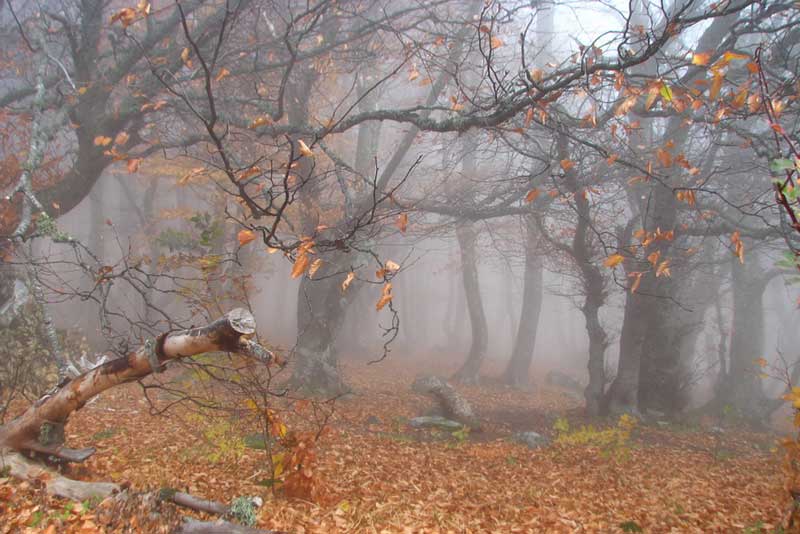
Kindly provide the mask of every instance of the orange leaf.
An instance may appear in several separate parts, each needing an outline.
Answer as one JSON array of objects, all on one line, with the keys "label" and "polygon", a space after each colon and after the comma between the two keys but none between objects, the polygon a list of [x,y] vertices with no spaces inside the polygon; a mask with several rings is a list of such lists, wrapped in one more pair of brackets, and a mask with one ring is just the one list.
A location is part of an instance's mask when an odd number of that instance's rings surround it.
[{"label": "orange leaf", "polygon": [[627,114],[635,105],[639,96],[635,94],[628,97],[619,105],[615,111],[615,116],[622,116]]},{"label": "orange leaf", "polygon": [[310,157],[314,157],[314,155],[312,151],[306,144],[303,140],[299,139],[298,141],[298,145],[299,151],[303,156]]},{"label": "orange leaf", "polygon": [[226,68],[222,67],[224,68],[221,68],[218,74],[215,78],[215,81],[219,82],[230,74],[230,71]]},{"label": "orange leaf", "polygon": [[348,288],[354,279],[355,275],[353,271],[349,272],[345,279],[342,283],[341,288],[342,292],[345,292]]},{"label": "orange leaf", "polygon": [[739,91],[731,102],[731,106],[735,109],[739,109],[743,107],[746,101],[748,94],[748,89],[743,89]]},{"label": "orange leaf", "polygon": [[604,259],[604,264],[606,267],[613,268],[618,265],[624,261],[624,257],[620,254],[614,254]]},{"label": "orange leaf", "polygon": [[107,146],[111,144],[113,140],[109,137],[103,136],[98,136],[94,138],[94,145],[97,146]]},{"label": "orange leaf", "polygon": [[707,66],[710,60],[711,52],[704,52],[702,53],[693,53],[692,60],[692,64],[699,66]]},{"label": "orange leaf", "polygon": [[656,277],[659,277],[663,275],[666,276],[671,276],[671,274],[669,268],[669,260],[663,260],[659,265],[656,271]]},{"label": "orange leaf", "polygon": [[309,256],[303,251],[298,254],[292,269],[291,276],[293,278],[297,278],[303,275],[309,267]]},{"label": "orange leaf", "polygon": [[261,169],[257,166],[253,166],[246,170],[240,175],[239,180],[242,181],[254,176],[255,176],[261,173]]},{"label": "orange leaf", "polygon": [[723,58],[724,61],[728,62],[732,60],[742,60],[749,59],[750,55],[738,53],[728,51],[724,53]]},{"label": "orange leaf", "polygon": [[404,234],[406,230],[408,225],[408,217],[407,213],[401,213],[397,218],[395,222],[396,227]]},{"label": "orange leaf", "polygon": [[716,100],[718,96],[724,79],[723,75],[719,72],[715,72],[713,78],[709,94],[709,100]]},{"label": "orange leaf", "polygon": [[392,284],[387,282],[383,287],[381,297],[376,304],[376,311],[380,311],[384,306],[392,300]]},{"label": "orange leaf", "polygon": [[[313,276],[321,266],[322,264],[322,258],[318,258],[314,260],[309,268],[308,273],[309,278],[313,277]],[[271,253],[275,251],[275,249],[271,249],[270,248],[269,253]]]},{"label": "orange leaf", "polygon": [[525,201],[526,203],[530,203],[536,200],[536,198],[540,195],[540,191],[536,188],[535,188],[531,190],[530,190],[525,197]]},{"label": "orange leaf", "polygon": [[572,161],[568,159],[561,159],[560,164],[561,168],[565,171],[569,171],[570,169],[574,167],[575,163]]},{"label": "orange leaf", "polygon": [[142,160],[138,158],[135,158],[127,160],[127,169],[129,173],[133,173],[137,172],[141,161]]},{"label": "orange leaf", "polygon": [[672,166],[672,155],[667,151],[660,148],[656,150],[657,157],[661,166],[667,168]]},{"label": "orange leaf", "polygon": [[390,272],[395,272],[399,271],[400,267],[400,265],[395,262],[391,260],[388,260],[385,264],[385,269]]},{"label": "orange leaf", "polygon": [[237,236],[238,240],[240,246],[243,246],[255,240],[257,236],[253,231],[245,229],[239,231]]},{"label": "orange leaf", "polygon": [[504,42],[498,37],[495,36],[491,38],[491,49],[493,50],[498,48],[504,46]]}]

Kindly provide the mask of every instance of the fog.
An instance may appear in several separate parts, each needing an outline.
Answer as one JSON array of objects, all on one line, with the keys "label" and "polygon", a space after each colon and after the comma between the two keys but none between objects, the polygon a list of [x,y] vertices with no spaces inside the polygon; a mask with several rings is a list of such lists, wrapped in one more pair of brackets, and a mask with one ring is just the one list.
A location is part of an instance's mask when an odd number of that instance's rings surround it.
[{"label": "fog", "polygon": [[[0,5],[0,454],[6,450],[74,463],[87,460],[96,450],[65,448],[68,436],[91,442],[116,438],[91,429],[119,411],[132,416],[123,434],[140,438],[151,417],[165,417],[159,450],[176,450],[184,429],[194,435],[179,463],[204,462],[224,488],[259,493],[289,517],[300,509],[293,498],[318,505],[305,526],[384,533],[380,505],[410,491],[425,505],[458,488],[390,473],[398,457],[427,473],[430,450],[443,459],[436,477],[476,460],[498,466],[497,495],[512,495],[503,519],[479,517],[489,499],[469,472],[462,501],[432,512],[404,507],[398,525],[435,524],[438,531],[545,531],[561,528],[608,532],[675,531],[799,529],[798,484],[800,409],[800,97],[800,12],[795,1],[513,0],[178,0],[172,3],[45,0],[31,3],[11,0]],[[618,483],[616,505],[591,497],[550,508],[551,488],[577,476],[563,471],[599,455],[609,453],[588,476],[592,490]],[[679,502],[658,502],[639,494],[631,517],[625,477],[686,486],[672,465],[686,458],[701,481]],[[748,486],[751,493],[687,512],[699,493],[725,485],[716,477]],[[323,499],[312,464],[356,487],[365,478],[402,486],[345,490],[333,483]],[[556,483],[521,494],[509,481],[553,471]],[[775,433],[790,430],[784,473],[776,476]],[[256,518],[248,500],[246,525],[295,528],[300,521]],[[120,474],[119,441],[92,468]],[[190,487],[183,467],[169,472],[176,488]],[[780,521],[770,499],[792,502]],[[721,465],[731,450],[750,463]],[[135,487],[148,486],[153,473],[141,471]],[[230,474],[245,465],[258,465],[234,481]],[[213,509],[231,520],[234,503]],[[613,471],[633,456],[635,469]],[[763,478],[751,485],[742,472]]]}]

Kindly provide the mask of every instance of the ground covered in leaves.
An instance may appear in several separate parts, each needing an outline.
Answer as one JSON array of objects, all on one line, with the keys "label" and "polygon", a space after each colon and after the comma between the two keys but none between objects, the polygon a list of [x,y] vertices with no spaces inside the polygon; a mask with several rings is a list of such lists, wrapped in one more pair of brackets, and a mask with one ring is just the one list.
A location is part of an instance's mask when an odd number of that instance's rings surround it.
[{"label": "ground covered in leaves", "polygon": [[[616,421],[584,421],[579,402],[562,391],[541,387],[531,394],[492,384],[459,388],[487,424],[483,433],[456,433],[411,429],[407,419],[424,413],[431,401],[408,390],[418,372],[448,372],[446,367],[434,369],[388,361],[379,365],[345,364],[345,372],[356,394],[336,401],[335,412],[317,446],[313,477],[318,489],[314,502],[288,498],[264,481],[270,478],[263,449],[249,447],[234,423],[202,418],[180,406],[163,416],[152,416],[137,384],[113,389],[75,415],[67,429],[70,446],[97,446],[98,452],[84,466],[70,471],[69,476],[89,480],[112,480],[142,492],[167,486],[226,503],[241,495],[259,495],[265,503],[258,511],[258,526],[293,533],[364,533],[663,532],[773,532],[786,507],[776,435],[749,433],[730,427],[712,429],[719,422],[637,424],[626,439],[617,440]],[[94,503],[75,504],[45,496],[37,484],[0,478],[0,532],[110,532],[103,509]],[[556,440],[548,447],[532,450],[509,439],[514,432],[531,430]],[[133,511],[126,527],[135,532],[140,522]],[[152,526],[139,526],[140,532],[154,532]]]}]

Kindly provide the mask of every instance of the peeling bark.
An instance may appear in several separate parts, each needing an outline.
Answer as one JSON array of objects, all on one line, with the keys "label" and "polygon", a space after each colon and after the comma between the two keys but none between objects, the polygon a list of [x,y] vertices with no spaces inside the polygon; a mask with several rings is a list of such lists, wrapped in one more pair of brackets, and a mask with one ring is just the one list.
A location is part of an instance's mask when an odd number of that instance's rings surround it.
[{"label": "peeling bark", "polygon": [[207,352],[222,351],[237,352],[269,362],[275,358],[271,353],[246,337],[255,333],[255,320],[249,311],[242,309],[234,309],[223,317],[204,327],[164,334],[156,340],[125,357],[109,361],[58,386],[31,406],[21,415],[0,428],[0,445],[20,451],[31,451],[54,456],[69,461],[83,461],[94,453],[93,448],[78,450],[70,449],[64,446],[63,430],[70,415],[82,407],[94,396],[114,386],[144,378],[170,361]]}]

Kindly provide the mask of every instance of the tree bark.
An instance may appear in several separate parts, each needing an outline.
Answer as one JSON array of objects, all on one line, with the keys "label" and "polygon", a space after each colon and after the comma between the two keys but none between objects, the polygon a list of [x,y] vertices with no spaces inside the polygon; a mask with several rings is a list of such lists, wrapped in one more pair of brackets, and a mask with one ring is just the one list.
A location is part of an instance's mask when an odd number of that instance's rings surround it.
[{"label": "tree bark", "polygon": [[523,285],[523,301],[511,357],[506,367],[503,377],[504,383],[519,388],[526,388],[530,386],[530,367],[533,356],[543,298],[543,266],[541,257],[539,253],[539,235],[532,215],[526,215],[525,269]]},{"label": "tree bark", "polygon": [[622,328],[620,336],[619,358],[617,374],[609,389],[607,396],[608,411],[615,415],[625,413],[639,414],[638,396],[641,359],[641,349],[645,330],[643,312],[643,301],[627,290],[625,302]]},{"label": "tree bark", "polygon": [[8,469],[10,474],[16,478],[29,481],[37,480],[44,480],[45,488],[48,494],[80,502],[94,498],[104,498],[120,489],[117,484],[102,482],[89,482],[74,480],[64,477],[58,473],[26,458],[20,453],[3,450],[0,454],[0,467]]},{"label": "tree bark", "polygon": [[255,321],[249,311],[236,309],[205,327],[164,334],[126,357],[109,361],[58,386],[31,406],[21,415],[0,428],[0,445],[20,451],[31,451],[54,456],[69,461],[83,461],[95,452],[93,448],[76,450],[64,447],[64,428],[70,415],[82,407],[94,396],[114,386],[143,378],[160,368],[169,361],[207,352],[220,351],[237,352],[249,355],[268,362],[273,358],[272,354],[246,337],[255,333]]},{"label": "tree bark", "polygon": [[350,270],[348,262],[351,258],[350,254],[344,253],[328,257],[312,279],[307,276],[302,278],[298,291],[297,325],[298,332],[294,358],[295,366],[293,372],[292,381],[295,386],[310,393],[325,395],[337,395],[349,391],[339,371],[336,343],[351,302],[355,299],[362,285],[357,279],[352,281],[346,291],[342,291],[342,284]]}]

